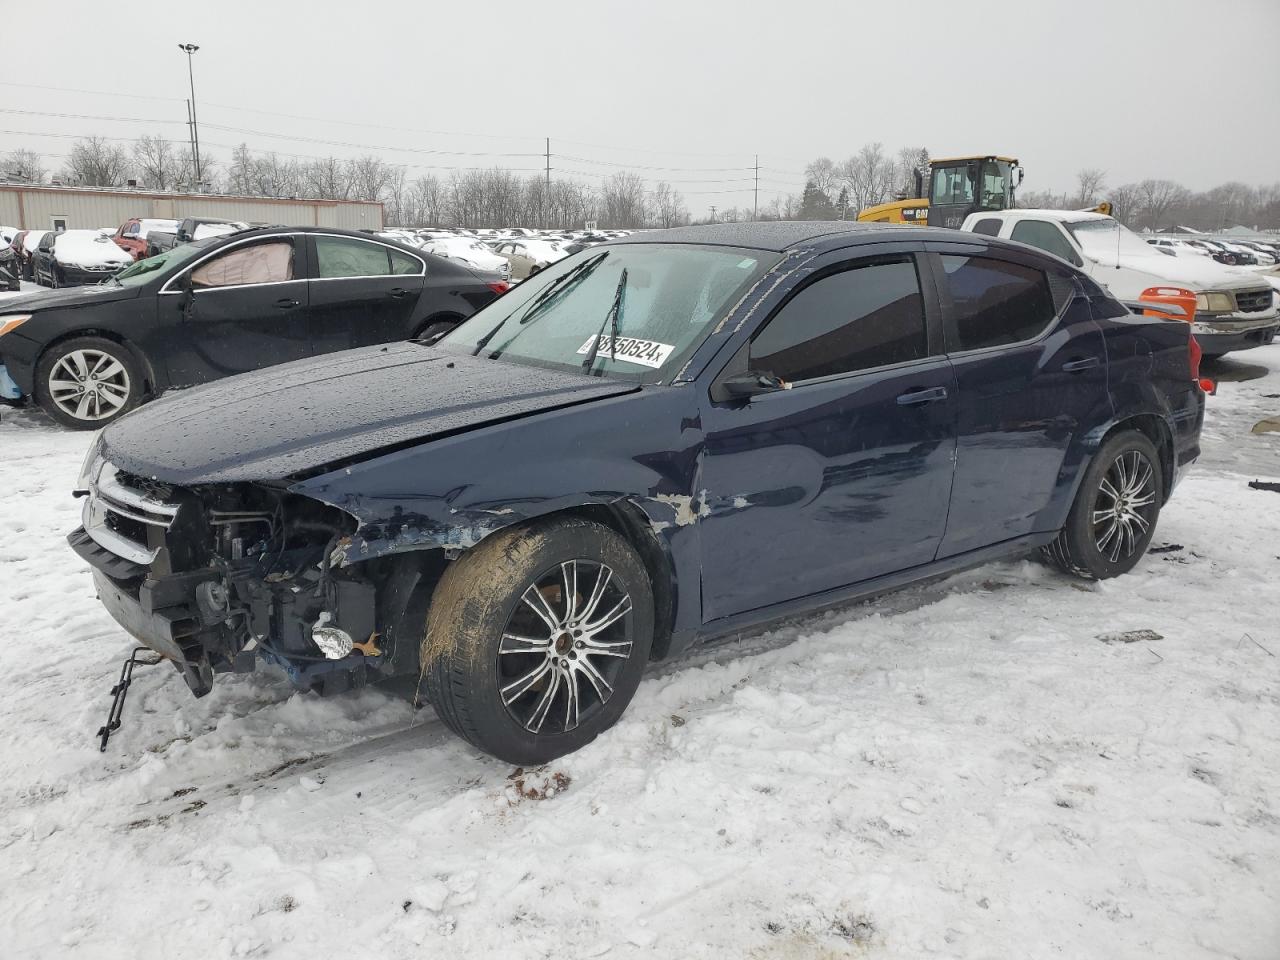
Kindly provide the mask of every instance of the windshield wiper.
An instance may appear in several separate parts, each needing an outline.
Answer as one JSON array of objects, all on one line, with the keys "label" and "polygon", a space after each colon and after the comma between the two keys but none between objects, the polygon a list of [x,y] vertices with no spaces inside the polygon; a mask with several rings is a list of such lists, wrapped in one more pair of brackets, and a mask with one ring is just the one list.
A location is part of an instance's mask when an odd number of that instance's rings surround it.
[{"label": "windshield wiper", "polygon": [[[608,256],[607,252],[585,260],[553,281],[530,302],[518,322],[523,325],[531,321],[538,311],[545,308],[552,296],[559,290],[562,294],[567,293],[570,288],[564,285],[571,279],[583,280]],[[482,337],[478,340],[472,354],[476,357],[505,324],[515,316],[514,311],[502,319]],[[518,333],[503,345],[501,349],[505,349]]]},{"label": "windshield wiper", "polygon": [[606,323],[611,327],[610,360],[616,360],[616,348],[621,312],[622,312],[628,275],[628,271],[625,266],[621,272],[619,282],[610,308],[602,322],[589,352],[582,365],[582,370],[585,374],[589,374],[594,364]]}]

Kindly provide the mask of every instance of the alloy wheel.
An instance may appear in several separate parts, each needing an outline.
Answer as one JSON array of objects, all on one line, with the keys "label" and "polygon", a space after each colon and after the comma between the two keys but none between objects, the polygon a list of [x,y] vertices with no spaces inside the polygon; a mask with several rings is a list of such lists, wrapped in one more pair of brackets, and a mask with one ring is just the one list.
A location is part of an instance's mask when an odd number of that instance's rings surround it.
[{"label": "alloy wheel", "polygon": [[1156,475],[1153,465],[1140,450],[1127,450],[1117,457],[1102,478],[1091,516],[1095,543],[1098,551],[1112,563],[1131,557],[1138,549],[1140,543],[1149,531],[1154,520],[1156,494]]},{"label": "alloy wheel", "polygon": [[596,713],[610,700],[622,668],[633,651],[632,598],[609,566],[594,561],[570,559],[545,572],[524,591],[507,621],[498,649],[501,697],[507,712],[526,730],[535,734],[568,733]]},{"label": "alloy wheel", "polygon": [[67,415],[81,421],[93,421],[107,419],[118,413],[128,402],[131,390],[130,377],[124,365],[115,357],[108,353],[92,349],[72,350],[55,362],[48,377],[49,398]]}]

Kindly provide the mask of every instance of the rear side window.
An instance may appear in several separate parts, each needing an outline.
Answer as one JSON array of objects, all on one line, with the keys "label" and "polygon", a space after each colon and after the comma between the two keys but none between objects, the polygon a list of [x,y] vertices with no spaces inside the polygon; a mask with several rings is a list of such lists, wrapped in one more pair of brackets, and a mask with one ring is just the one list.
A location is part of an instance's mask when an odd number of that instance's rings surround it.
[{"label": "rear side window", "polygon": [[750,367],[795,382],[904,362],[927,357],[927,340],[920,285],[912,258],[864,264],[820,278],[795,294],[755,337],[750,346]]},{"label": "rear side window", "polygon": [[391,275],[417,275],[423,272],[422,262],[408,253],[386,246],[352,238],[324,236],[315,236],[317,259],[317,277],[327,279],[386,276]]},{"label": "rear side window", "polygon": [[953,306],[952,316],[958,349],[969,350],[1019,342],[1035,338],[1054,321],[1056,313],[1046,274],[1039,270],[993,258],[953,255],[941,255]]},{"label": "rear side window", "polygon": [[998,236],[1001,226],[1001,220],[994,218],[985,218],[976,222],[973,228],[972,232],[989,236]]},{"label": "rear side window", "polygon": [[1069,243],[1059,228],[1051,222],[1038,220],[1022,220],[1016,224],[1011,234],[1010,239],[1042,249],[1078,266],[1083,262]]}]

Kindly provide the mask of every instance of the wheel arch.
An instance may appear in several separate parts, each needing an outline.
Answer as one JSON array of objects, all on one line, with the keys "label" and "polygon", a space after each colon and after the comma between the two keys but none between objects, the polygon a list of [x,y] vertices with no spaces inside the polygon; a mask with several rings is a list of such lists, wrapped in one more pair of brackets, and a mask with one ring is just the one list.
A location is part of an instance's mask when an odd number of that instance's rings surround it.
[{"label": "wheel arch", "polygon": [[1140,413],[1123,418],[1110,425],[1099,441],[1098,448],[1116,434],[1132,430],[1141,433],[1151,441],[1159,454],[1162,479],[1161,504],[1168,503],[1172,490],[1172,480],[1175,468],[1175,446],[1173,430],[1165,419],[1153,413]]},{"label": "wheel arch", "polygon": [[[91,326],[65,331],[52,338],[40,351],[32,365],[33,376],[50,351],[67,341],[83,337],[97,337],[114,342],[128,350],[143,372],[144,384],[143,396],[156,396],[161,388],[156,376],[155,370],[148,357],[128,338],[109,328]],[[33,394],[41,388],[37,377],[33,385]]]},{"label": "wheel arch", "polygon": [[415,322],[412,339],[418,339],[427,328],[437,323],[450,322],[456,326],[467,318],[457,310],[444,309],[435,311]]},{"label": "wheel arch", "polygon": [[[512,516],[511,522],[491,527],[465,549],[470,549],[490,535],[515,528],[539,526],[565,519],[578,518],[598,523],[621,536],[636,552],[649,576],[655,604],[654,637],[650,655],[651,660],[664,659],[670,652],[674,627],[678,592],[675,565],[667,544],[654,529],[654,522],[638,504],[625,498],[606,502],[583,502],[565,506],[532,516]],[[393,571],[402,567],[412,570],[410,591],[416,595],[412,601],[404,599],[400,612],[425,610],[429,605],[437,583],[449,561],[467,552],[427,537],[416,543],[405,544],[393,553],[380,553],[364,561],[354,554],[346,564],[357,568],[364,565],[391,562]],[[404,587],[398,586],[389,591],[403,595]]]}]

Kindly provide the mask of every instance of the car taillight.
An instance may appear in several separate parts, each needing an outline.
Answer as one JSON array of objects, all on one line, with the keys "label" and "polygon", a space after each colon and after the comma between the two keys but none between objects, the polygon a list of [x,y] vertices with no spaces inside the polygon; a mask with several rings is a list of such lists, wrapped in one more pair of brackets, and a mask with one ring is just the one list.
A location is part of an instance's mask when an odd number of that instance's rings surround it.
[{"label": "car taillight", "polygon": [[1204,392],[1211,395],[1216,394],[1216,382],[1210,378],[1200,376],[1200,367],[1203,355],[1203,351],[1193,334],[1189,338],[1189,364],[1191,379]]},{"label": "car taillight", "polygon": [[487,286],[497,294],[500,295],[505,294],[510,288],[510,284],[504,281],[487,282]]}]

